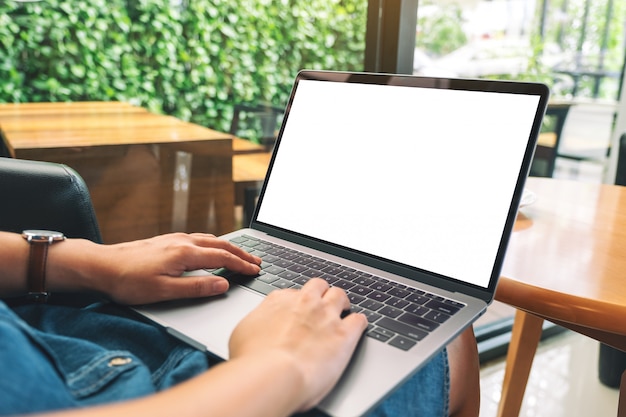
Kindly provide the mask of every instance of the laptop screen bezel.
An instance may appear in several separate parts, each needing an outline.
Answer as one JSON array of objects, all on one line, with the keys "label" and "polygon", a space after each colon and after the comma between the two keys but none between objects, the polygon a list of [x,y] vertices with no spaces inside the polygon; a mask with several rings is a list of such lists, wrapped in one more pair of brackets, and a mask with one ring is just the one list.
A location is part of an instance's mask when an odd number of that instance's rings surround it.
[{"label": "laptop screen bezel", "polygon": [[[488,303],[492,301],[503,264],[507,246],[510,239],[526,179],[529,173],[539,132],[549,97],[549,88],[543,84],[530,82],[427,77],[391,74],[306,70],[299,72],[294,83],[267,173],[266,178],[261,189],[250,227],[276,237],[341,257],[419,282],[423,282],[430,285],[441,286],[451,291],[459,291],[483,300]],[[378,257],[326,242],[310,236],[298,234],[258,220],[257,216],[264,197],[268,179],[271,175],[276,157],[298,85],[301,80],[308,80],[416,87],[532,95],[539,96],[539,101],[515,188],[506,219],[505,226],[487,287],[477,286],[442,275]]]}]

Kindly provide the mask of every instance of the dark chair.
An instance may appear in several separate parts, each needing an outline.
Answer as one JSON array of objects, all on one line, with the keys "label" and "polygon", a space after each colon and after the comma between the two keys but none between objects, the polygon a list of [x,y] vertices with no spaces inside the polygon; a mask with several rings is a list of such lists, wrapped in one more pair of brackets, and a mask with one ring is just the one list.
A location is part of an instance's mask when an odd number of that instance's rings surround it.
[{"label": "dark chair", "polygon": [[256,201],[260,191],[260,185],[264,180],[267,166],[258,163],[260,159],[269,161],[269,155],[273,149],[278,131],[281,125],[284,112],[284,108],[261,104],[259,105],[242,103],[234,106],[233,118],[231,122],[230,132],[236,139],[241,138],[256,142],[264,147],[264,156],[245,154],[234,155],[233,166],[235,171],[240,167],[246,167],[240,172],[234,172],[235,187],[236,191],[235,199],[236,205],[243,205],[243,225],[247,226],[251,221]]},{"label": "dark chair", "polygon": [[273,106],[264,104],[255,104],[241,103],[235,105],[233,111],[233,117],[231,121],[230,133],[235,136],[254,141],[264,146],[267,151],[271,151],[275,142],[277,133],[281,125],[284,112],[283,108]]},{"label": "dark chair", "polygon": [[[99,243],[103,242],[89,192],[82,178],[71,167],[61,164],[0,157],[0,194],[2,198],[0,205],[0,230],[19,233],[27,229],[39,229],[59,231],[71,238],[83,238]],[[49,303],[83,306],[103,299],[94,295],[83,295],[76,297],[69,294],[52,293]],[[21,302],[21,300],[11,300],[12,304]]]},{"label": "dark chair", "polygon": [[[600,345],[598,370],[600,381],[605,385],[614,388],[619,388],[622,375],[626,373],[626,352],[622,351],[601,343]],[[626,133],[623,133],[619,139],[615,182],[616,185],[626,186]],[[626,389],[626,386],[622,388]]]},{"label": "dark chair", "polygon": [[533,160],[531,167],[530,175],[538,177],[551,177],[553,176],[560,143],[565,122],[571,106],[569,103],[557,103],[549,105],[546,111],[543,124],[546,129],[540,133]]},{"label": "dark chair", "polygon": [[45,229],[63,232],[67,237],[84,238],[100,243],[102,239],[89,192],[83,180],[78,173],[66,165],[53,163],[6,158],[0,158],[0,194],[2,198],[0,205],[0,230],[20,233],[26,229]]}]

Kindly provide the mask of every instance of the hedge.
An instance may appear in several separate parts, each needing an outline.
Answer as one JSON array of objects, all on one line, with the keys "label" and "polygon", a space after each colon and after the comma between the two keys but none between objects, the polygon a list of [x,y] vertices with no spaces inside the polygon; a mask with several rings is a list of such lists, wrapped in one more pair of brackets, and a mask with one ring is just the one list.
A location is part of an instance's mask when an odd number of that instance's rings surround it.
[{"label": "hedge", "polygon": [[349,70],[362,70],[366,19],[367,0],[239,0],[100,0],[78,1],[48,0],[34,3],[0,2],[0,102],[21,102],[103,100],[127,101],[150,109],[221,130],[227,129],[234,102],[267,103],[284,107],[295,73],[303,68]]}]

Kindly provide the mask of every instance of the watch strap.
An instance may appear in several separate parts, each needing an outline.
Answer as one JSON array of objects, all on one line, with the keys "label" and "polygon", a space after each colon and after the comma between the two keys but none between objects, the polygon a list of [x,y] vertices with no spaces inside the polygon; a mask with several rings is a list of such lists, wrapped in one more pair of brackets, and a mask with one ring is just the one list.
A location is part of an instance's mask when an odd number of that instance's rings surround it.
[{"label": "watch strap", "polygon": [[28,268],[27,282],[28,298],[38,302],[45,302],[48,297],[48,293],[45,288],[46,265],[49,243],[47,242],[39,242],[31,241]]}]

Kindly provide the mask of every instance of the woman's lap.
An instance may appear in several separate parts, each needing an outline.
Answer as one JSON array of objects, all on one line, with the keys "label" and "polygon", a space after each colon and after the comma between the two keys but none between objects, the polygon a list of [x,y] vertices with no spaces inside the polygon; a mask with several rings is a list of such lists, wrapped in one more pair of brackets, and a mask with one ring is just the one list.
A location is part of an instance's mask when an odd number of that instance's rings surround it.
[{"label": "woman's lap", "polygon": [[[15,344],[0,346],[0,355],[14,355],[27,354],[33,357],[20,360],[24,365],[36,363],[47,379],[56,380],[57,385],[49,381],[50,389],[46,392],[40,392],[27,403],[35,411],[46,410],[47,402],[56,409],[82,406],[143,396],[168,388],[205,370],[211,365],[207,356],[174,339],[162,329],[129,317],[123,309],[108,305],[84,310],[51,306],[24,306],[16,310],[22,321],[13,316],[4,305],[0,303],[1,332],[9,331]],[[414,416],[448,416],[449,372],[446,350],[436,356],[369,415],[373,417]],[[3,387],[10,390],[11,383],[20,388],[20,380],[27,377],[18,363],[10,375],[2,375],[7,384]],[[109,375],[111,364],[119,364],[119,374]],[[0,415],[30,410],[4,410],[0,404]],[[32,404],[33,398],[38,398],[41,404]],[[2,357],[4,364],[11,357]],[[63,393],[54,392],[66,389]]]}]

